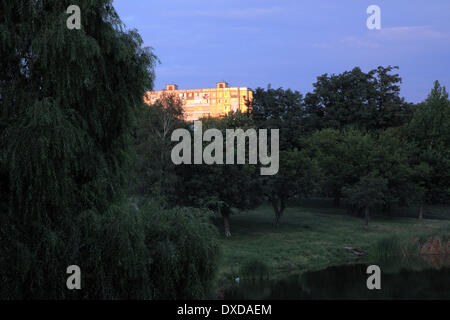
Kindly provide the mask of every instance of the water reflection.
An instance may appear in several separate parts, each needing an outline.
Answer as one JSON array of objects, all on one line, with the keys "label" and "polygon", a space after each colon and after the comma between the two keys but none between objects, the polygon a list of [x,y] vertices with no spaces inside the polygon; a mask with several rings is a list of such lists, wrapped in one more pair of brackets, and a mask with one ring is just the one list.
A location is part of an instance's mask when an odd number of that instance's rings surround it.
[{"label": "water reflection", "polygon": [[432,261],[421,259],[416,259],[384,261],[378,263],[382,271],[381,282],[382,290],[368,290],[366,284],[367,276],[366,271],[368,264],[348,265],[333,267],[320,271],[307,273],[301,276],[294,276],[278,281],[250,281],[242,280],[240,284],[231,286],[224,294],[224,299],[257,299],[294,300],[329,299],[336,300],[347,299],[450,299],[450,268],[443,266],[446,261],[439,260],[438,257],[433,257]]}]

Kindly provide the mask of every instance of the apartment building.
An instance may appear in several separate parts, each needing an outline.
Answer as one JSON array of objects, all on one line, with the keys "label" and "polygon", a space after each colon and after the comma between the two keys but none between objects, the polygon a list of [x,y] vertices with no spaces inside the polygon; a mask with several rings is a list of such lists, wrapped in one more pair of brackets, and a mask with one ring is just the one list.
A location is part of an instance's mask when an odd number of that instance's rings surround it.
[{"label": "apartment building", "polygon": [[172,93],[180,97],[183,102],[183,108],[186,121],[194,121],[204,117],[219,117],[227,114],[228,112],[239,110],[246,113],[253,99],[253,93],[248,87],[229,87],[228,83],[224,82],[220,82],[216,84],[216,88],[202,89],[194,89],[180,90],[177,85],[173,84],[167,85],[165,90],[147,92],[144,98],[145,102],[150,105],[154,103],[163,93]]}]

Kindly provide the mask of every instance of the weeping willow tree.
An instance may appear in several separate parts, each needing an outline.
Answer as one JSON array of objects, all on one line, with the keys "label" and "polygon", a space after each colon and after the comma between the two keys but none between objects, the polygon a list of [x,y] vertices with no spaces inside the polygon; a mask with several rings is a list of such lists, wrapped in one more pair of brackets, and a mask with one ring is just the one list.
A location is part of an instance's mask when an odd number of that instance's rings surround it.
[{"label": "weeping willow tree", "polygon": [[136,31],[125,31],[110,1],[77,1],[81,11],[82,30],[69,30],[65,24],[69,16],[65,11],[72,1],[22,1],[0,1],[1,74],[0,93],[2,152],[2,189],[9,191],[8,208],[23,219],[39,218],[57,223],[58,216],[77,213],[93,206],[103,210],[114,197],[123,181],[123,169],[127,154],[127,147],[134,111],[141,102],[144,91],[152,87],[154,56],[149,49],[141,49],[142,41]]},{"label": "weeping willow tree", "polygon": [[[142,48],[142,40],[136,31],[127,30],[122,24],[110,0],[82,0],[78,1],[48,0],[0,0],[0,228],[0,298],[155,298],[155,288],[151,286],[152,280],[151,235],[145,229],[150,220],[141,221],[141,214],[119,204],[123,196],[122,190],[128,176],[127,165],[130,154],[130,133],[145,90],[153,88],[155,57],[150,48]],[[84,291],[71,292],[66,289],[66,267],[74,264],[81,266]],[[68,30],[66,22],[70,15],[65,12],[73,3],[81,8],[81,29]],[[153,228],[154,233],[158,235],[158,228]],[[174,254],[182,255],[174,249]]]}]

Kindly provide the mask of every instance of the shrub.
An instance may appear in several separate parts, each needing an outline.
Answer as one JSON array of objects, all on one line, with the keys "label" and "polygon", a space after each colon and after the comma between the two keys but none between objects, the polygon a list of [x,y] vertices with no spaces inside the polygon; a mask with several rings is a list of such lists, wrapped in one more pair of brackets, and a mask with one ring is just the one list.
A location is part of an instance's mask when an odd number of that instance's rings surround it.
[{"label": "shrub", "polygon": [[375,258],[384,258],[401,257],[405,257],[419,254],[419,245],[418,238],[409,237],[407,238],[401,238],[397,236],[390,236],[380,239],[375,245],[372,254]]},{"label": "shrub", "polygon": [[243,278],[246,278],[254,280],[259,279],[261,280],[268,277],[270,272],[269,271],[269,267],[265,262],[255,258],[248,261],[244,262],[240,269],[240,272]]}]

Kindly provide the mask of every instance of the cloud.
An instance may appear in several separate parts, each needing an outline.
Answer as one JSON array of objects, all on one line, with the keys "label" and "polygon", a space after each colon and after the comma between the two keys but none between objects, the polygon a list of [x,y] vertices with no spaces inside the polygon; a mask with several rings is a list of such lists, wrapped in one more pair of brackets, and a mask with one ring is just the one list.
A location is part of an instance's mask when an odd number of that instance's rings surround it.
[{"label": "cloud", "polygon": [[370,49],[379,48],[380,44],[373,40],[366,39],[362,38],[360,39],[356,37],[352,36],[348,36],[341,39],[336,40],[327,42],[316,42],[312,44],[312,47],[322,49],[350,48],[356,49],[366,48]]},{"label": "cloud", "polygon": [[312,44],[312,47],[322,49],[330,49],[335,48],[335,44],[334,44],[330,42],[316,42]]},{"label": "cloud", "polygon": [[380,46],[380,44],[374,41],[371,41],[367,39],[358,39],[357,37],[349,36],[340,40],[340,44],[346,47],[351,48],[367,48],[372,49],[381,47]]},{"label": "cloud", "polygon": [[422,47],[424,42],[446,43],[450,43],[450,34],[435,30],[428,26],[402,26],[398,27],[383,28],[380,30],[369,31],[359,36],[346,36],[342,38],[334,40],[322,42],[314,42],[311,47],[323,49],[353,48],[360,49],[372,49],[386,47],[401,47],[410,49],[412,47],[417,47],[417,43]]},{"label": "cloud", "polygon": [[370,33],[371,37],[382,40],[397,41],[406,41],[429,40],[441,40],[450,39],[450,35],[433,29],[429,26],[402,26],[398,27],[384,28]]}]

